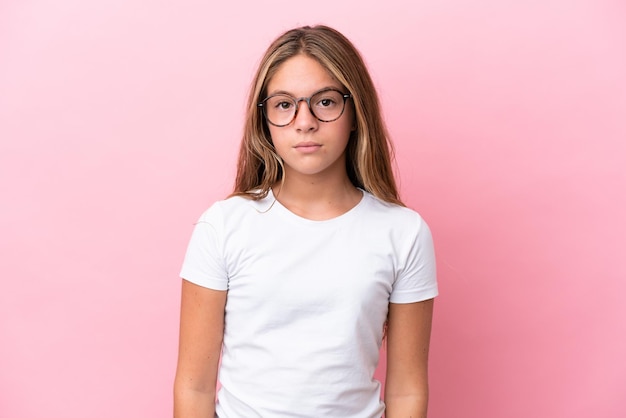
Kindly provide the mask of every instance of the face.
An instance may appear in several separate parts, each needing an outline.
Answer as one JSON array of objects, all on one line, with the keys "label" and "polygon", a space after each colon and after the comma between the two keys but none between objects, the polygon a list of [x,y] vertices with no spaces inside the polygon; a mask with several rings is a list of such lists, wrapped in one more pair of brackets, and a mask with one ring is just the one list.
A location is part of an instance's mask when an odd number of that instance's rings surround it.
[{"label": "face", "polygon": [[[331,122],[322,122],[315,117],[304,100],[299,102],[295,119],[288,125],[279,127],[268,124],[274,146],[285,165],[286,179],[296,176],[320,177],[327,176],[347,176],[345,166],[345,151],[352,130],[354,117],[350,99],[347,99],[344,112],[338,119]],[[316,60],[305,55],[297,55],[282,63],[268,84],[267,92],[269,96],[279,93],[285,93],[295,98],[309,97],[322,90],[331,88],[348,93]],[[318,105],[327,105],[325,101]],[[316,106],[312,99],[311,106]]]}]

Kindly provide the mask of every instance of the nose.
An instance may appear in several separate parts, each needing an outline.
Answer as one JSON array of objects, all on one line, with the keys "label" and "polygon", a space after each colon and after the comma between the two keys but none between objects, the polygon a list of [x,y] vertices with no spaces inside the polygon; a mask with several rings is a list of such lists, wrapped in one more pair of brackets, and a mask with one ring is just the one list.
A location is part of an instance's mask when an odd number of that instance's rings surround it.
[{"label": "nose", "polygon": [[303,99],[298,100],[297,105],[294,123],[295,128],[302,131],[309,131],[316,128],[318,122],[317,118],[313,115],[311,111],[308,103],[306,99],[302,98]]}]

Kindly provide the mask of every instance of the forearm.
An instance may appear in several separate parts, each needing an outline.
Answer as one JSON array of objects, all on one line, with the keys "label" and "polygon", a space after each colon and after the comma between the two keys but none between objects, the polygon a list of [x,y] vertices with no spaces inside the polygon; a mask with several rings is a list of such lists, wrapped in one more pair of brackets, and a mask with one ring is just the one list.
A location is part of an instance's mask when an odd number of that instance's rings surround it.
[{"label": "forearm", "polygon": [[174,418],[215,418],[215,411],[216,388],[219,360],[223,336],[224,312],[226,292],[204,288],[183,280],[181,308],[181,321],[178,362],[174,385]]},{"label": "forearm", "polygon": [[427,418],[428,395],[427,390],[424,394],[404,395],[393,395],[387,394],[385,397],[386,410],[385,411],[385,418]]},{"label": "forearm", "polygon": [[385,390],[386,418],[427,418],[427,412],[429,392],[428,377],[428,357],[433,305],[433,299],[409,304],[390,304],[387,333],[387,368]]},{"label": "forearm", "polygon": [[186,388],[180,388],[175,385],[174,394],[174,418],[214,418],[215,414],[215,391],[202,391]]}]

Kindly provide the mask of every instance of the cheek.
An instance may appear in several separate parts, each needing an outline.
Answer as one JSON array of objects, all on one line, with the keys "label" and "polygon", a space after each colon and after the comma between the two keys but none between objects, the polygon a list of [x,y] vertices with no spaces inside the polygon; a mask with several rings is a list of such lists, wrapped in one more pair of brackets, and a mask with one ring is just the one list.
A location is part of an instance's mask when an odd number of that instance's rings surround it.
[{"label": "cheek", "polygon": [[269,125],[267,130],[268,130],[270,142],[275,145],[276,139],[279,138],[279,133],[276,128],[271,125]]},{"label": "cheek", "polygon": [[285,132],[279,128],[274,127],[270,126],[269,129],[268,128],[271,143],[276,151],[276,152],[280,153],[282,149],[286,148]]},{"label": "cheek", "polygon": [[356,115],[354,110],[354,106],[351,102],[346,104],[345,114],[346,120],[349,121],[350,130],[352,131],[356,131],[357,127]]},{"label": "cheek", "polygon": [[340,128],[342,135],[344,135],[348,138],[351,136],[354,131],[356,131],[356,122],[352,114],[349,114],[345,119],[341,121],[341,128]]}]

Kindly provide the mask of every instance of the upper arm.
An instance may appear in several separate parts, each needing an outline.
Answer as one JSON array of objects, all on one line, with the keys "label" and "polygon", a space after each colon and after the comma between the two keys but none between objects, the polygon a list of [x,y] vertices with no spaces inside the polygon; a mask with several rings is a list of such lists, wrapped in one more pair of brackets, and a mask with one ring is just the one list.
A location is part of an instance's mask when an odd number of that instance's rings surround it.
[{"label": "upper arm", "polygon": [[[394,413],[394,408],[405,410],[401,405],[411,405],[420,415],[416,414],[412,416],[425,416],[428,394],[428,358],[434,301],[433,299],[420,302],[401,304],[389,303],[389,310],[387,332],[387,371],[385,389],[385,398],[387,405],[387,417]],[[402,401],[393,403],[398,400]]]},{"label": "upper arm", "polygon": [[217,379],[217,372],[223,337],[224,327],[224,312],[227,292],[206,288],[192,283],[186,280],[182,280],[179,347],[179,351],[175,385],[177,390],[187,389],[202,392],[214,393]]}]

